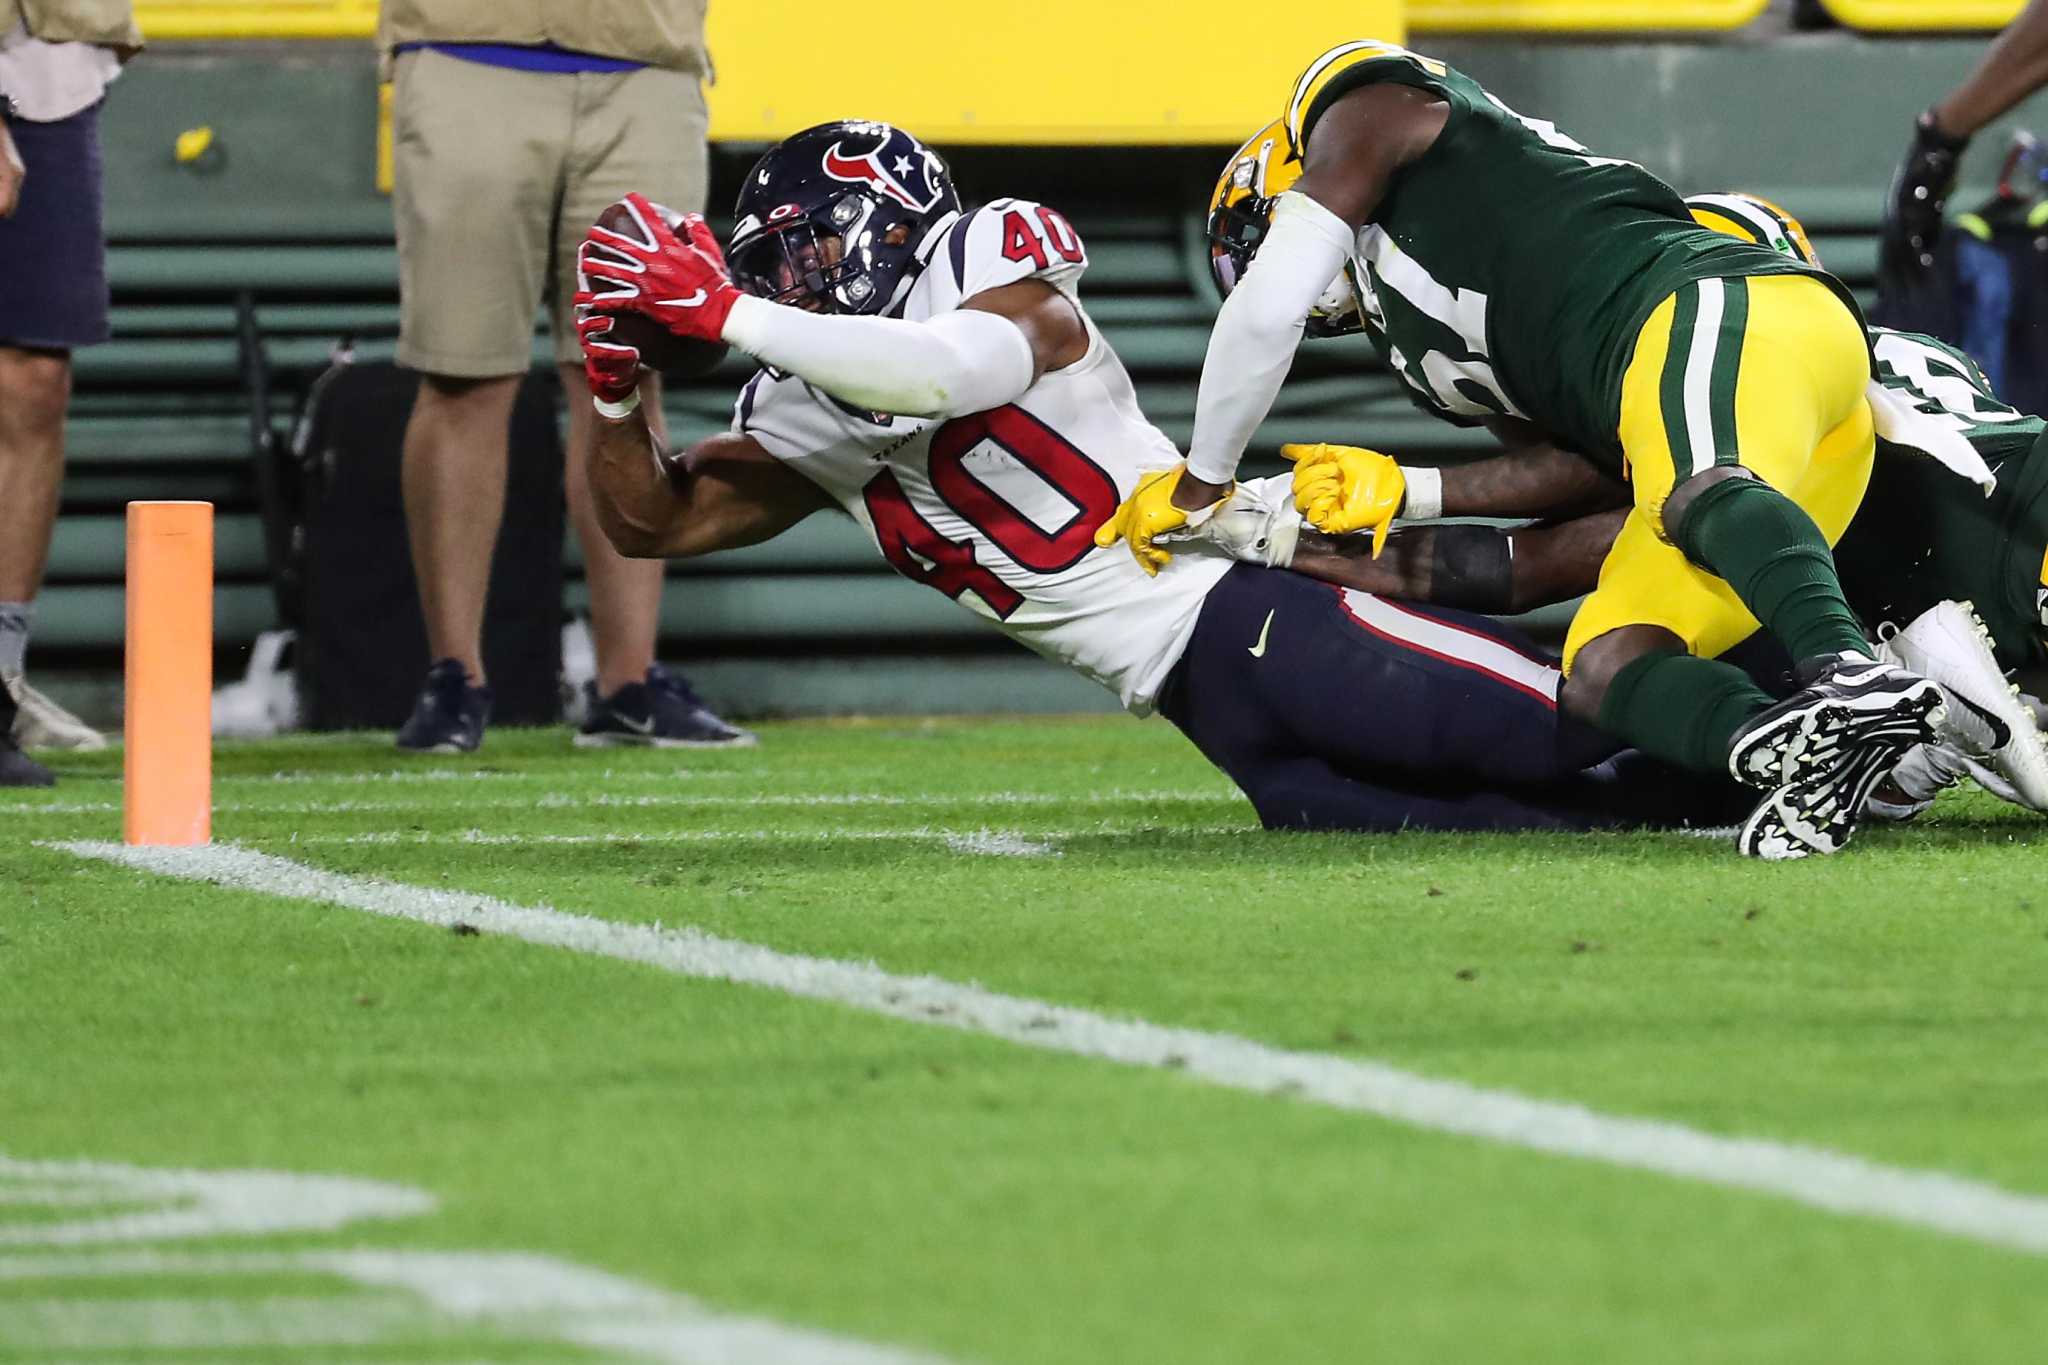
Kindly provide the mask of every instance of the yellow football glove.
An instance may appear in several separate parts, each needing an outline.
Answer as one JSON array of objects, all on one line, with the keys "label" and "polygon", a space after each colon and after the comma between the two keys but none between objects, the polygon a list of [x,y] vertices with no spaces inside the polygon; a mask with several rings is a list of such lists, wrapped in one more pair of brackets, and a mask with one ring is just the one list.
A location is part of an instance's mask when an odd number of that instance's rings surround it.
[{"label": "yellow football glove", "polygon": [[1152,577],[1172,558],[1170,553],[1154,544],[1156,538],[1176,530],[1203,524],[1228,500],[1230,489],[1215,503],[1192,512],[1173,505],[1172,495],[1186,466],[1184,461],[1173,468],[1142,474],[1132,494],[1120,504],[1113,516],[1094,531],[1094,543],[1103,549],[1113,546],[1119,539],[1127,541],[1139,566]]},{"label": "yellow football glove", "polygon": [[1296,464],[1292,484],[1297,507],[1310,524],[1326,534],[1339,535],[1370,529],[1373,534],[1372,557],[1380,557],[1391,524],[1406,500],[1406,478],[1394,458],[1368,449],[1323,443],[1282,445],[1281,454]]}]

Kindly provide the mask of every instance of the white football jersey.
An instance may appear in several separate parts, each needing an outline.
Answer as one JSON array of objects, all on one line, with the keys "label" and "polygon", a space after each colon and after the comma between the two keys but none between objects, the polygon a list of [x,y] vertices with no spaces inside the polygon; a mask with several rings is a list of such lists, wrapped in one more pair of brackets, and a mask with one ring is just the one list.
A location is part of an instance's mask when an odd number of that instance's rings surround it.
[{"label": "white football jersey", "polygon": [[[991,619],[1010,636],[1106,685],[1132,710],[1146,712],[1186,644],[1205,596],[1231,565],[1228,559],[1183,550],[1154,578],[1142,572],[1126,544],[1097,549],[1092,534],[1134,489],[1141,474],[1177,464],[1179,450],[1142,415],[1122,363],[1083,313],[1091,344],[1082,361],[1042,377],[1012,405],[952,419],[910,418],[855,410],[795,376],[763,370],[740,393],[733,428],[814,481],[866,528],[891,566]],[[1060,213],[1033,202],[1002,198],[934,228],[922,246],[923,270],[904,299],[899,316],[917,323],[954,309],[967,297],[1028,278],[1044,279],[1072,299],[1087,260],[1082,242]]]}]

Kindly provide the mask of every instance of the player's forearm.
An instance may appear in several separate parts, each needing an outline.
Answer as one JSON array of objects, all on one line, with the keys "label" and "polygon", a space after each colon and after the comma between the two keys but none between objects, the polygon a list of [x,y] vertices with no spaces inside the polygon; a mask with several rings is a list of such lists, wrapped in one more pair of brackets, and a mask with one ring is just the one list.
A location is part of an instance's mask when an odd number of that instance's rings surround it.
[{"label": "player's forearm", "polygon": [[1627,493],[1623,486],[1607,478],[1584,458],[1547,444],[1441,470],[1441,507],[1437,515],[1519,517],[1627,503]]},{"label": "player's forearm", "polygon": [[907,416],[942,417],[987,410],[1016,400],[1036,378],[1032,346],[1016,323],[990,312],[967,310],[946,313],[925,322],[876,317],[818,314],[746,296],[736,301],[723,329],[724,340],[763,363],[796,375],[843,402],[867,410]]},{"label": "player's forearm", "polygon": [[1429,602],[1432,589],[1431,556],[1438,527],[1409,528],[1391,533],[1379,558],[1372,557],[1370,535],[1332,536],[1304,527],[1299,534],[1290,567],[1293,571],[1331,583],[1379,595]]},{"label": "player's forearm", "polygon": [[586,469],[593,511],[616,551],[629,558],[661,558],[682,506],[668,455],[647,422],[645,412],[637,408],[620,419],[599,418],[593,447]]},{"label": "player's forearm", "polygon": [[2048,0],[2034,0],[1992,43],[1968,79],[1935,106],[1936,123],[1942,132],[1954,137],[1968,138],[2048,82]]},{"label": "player's forearm", "polygon": [[1281,196],[1269,233],[1238,287],[1223,304],[1210,340],[1200,380],[1188,475],[1209,484],[1230,484],[1251,437],[1270,410],[1291,367],[1309,313],[1346,262],[1353,231],[1325,207],[1291,191]]},{"label": "player's forearm", "polygon": [[1597,585],[1600,569],[1629,515],[1628,509],[1617,509],[1559,522],[1519,528],[1507,534],[1513,577],[1512,610],[1524,611],[1569,600],[1589,592]]}]

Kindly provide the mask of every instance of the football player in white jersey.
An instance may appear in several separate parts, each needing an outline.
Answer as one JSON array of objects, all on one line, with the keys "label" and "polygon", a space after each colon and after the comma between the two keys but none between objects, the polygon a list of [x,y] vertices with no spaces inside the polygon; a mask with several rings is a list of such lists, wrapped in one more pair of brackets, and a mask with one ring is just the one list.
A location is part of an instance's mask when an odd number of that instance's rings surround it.
[{"label": "football player in white jersey", "polygon": [[[824,509],[858,520],[896,570],[960,602],[1024,644],[1101,682],[1135,713],[1161,710],[1244,789],[1268,827],[1377,830],[1566,827],[1727,816],[1724,793],[1607,760],[1613,742],[1557,714],[1558,671],[1518,635],[1480,617],[1408,606],[1195,549],[1150,575],[1125,550],[1098,548],[1093,534],[1135,490],[1177,467],[1178,451],[1140,412],[1128,375],[1077,300],[1087,256],[1081,237],[1052,207],[1004,198],[963,213],[944,163],[913,136],[883,123],[839,122],[803,131],[771,150],[748,174],[739,200],[729,268],[701,218],[671,232],[657,207],[630,196],[639,232],[593,231],[583,250],[579,324],[602,426],[590,473],[600,518],[624,554],[681,557],[761,542]],[[653,318],[675,336],[731,344],[764,365],[739,396],[732,431],[672,456],[636,410],[639,353],[613,330],[621,313]]]}]

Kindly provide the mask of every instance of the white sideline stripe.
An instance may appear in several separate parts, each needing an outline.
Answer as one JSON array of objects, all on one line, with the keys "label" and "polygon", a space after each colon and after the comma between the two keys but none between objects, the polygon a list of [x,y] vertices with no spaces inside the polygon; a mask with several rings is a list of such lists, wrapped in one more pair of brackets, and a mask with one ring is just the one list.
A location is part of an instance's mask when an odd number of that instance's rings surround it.
[{"label": "white sideline stripe", "polygon": [[1092,828],[1020,831],[934,829],[777,831],[667,831],[655,833],[612,832],[574,835],[497,833],[476,829],[453,832],[407,831],[369,831],[348,835],[294,835],[288,841],[292,846],[411,845],[552,846],[725,843],[945,842],[954,852],[988,856],[1059,856],[1059,841],[1109,835],[1239,835],[1260,833],[1258,825],[1170,825],[1115,826],[1106,824]]},{"label": "white sideline stripe", "polygon": [[[900,795],[880,793],[804,793],[741,796],[648,794],[635,796],[545,794],[537,797],[463,800],[460,810],[665,808],[904,807],[942,806],[956,808],[1058,805],[1081,806],[1239,804],[1245,799],[1234,787],[1226,789],[1121,790],[1073,796],[1036,792]],[[343,801],[279,803],[239,801],[215,803],[214,813],[305,815],[446,812],[451,808],[446,801]],[[105,814],[121,810],[117,802],[33,803],[0,803],[0,814]]]},{"label": "white sideline stripe", "polygon": [[[301,769],[279,770],[269,774],[216,774],[215,786],[414,784],[493,782],[561,782],[569,773],[536,771],[436,768],[332,773]],[[701,780],[765,776],[762,772],[734,768],[704,769],[681,767],[671,769],[575,770],[573,777],[611,782],[692,782]]]},{"label": "white sideline stripe", "polygon": [[1823,1149],[1757,1139],[1719,1136],[1663,1121],[1602,1114],[1590,1108],[1418,1075],[1382,1063],[1274,1048],[1241,1037],[1120,1019],[926,976],[896,976],[869,964],[788,954],[698,931],[624,924],[477,895],[345,876],[229,845],[187,849],[133,848],[106,842],[49,844],[77,855],[151,872],[445,926],[460,922],[528,942],[653,966],[688,977],[741,983],[905,1020],[983,1034],[1039,1049],[1186,1074],[1216,1085],[1261,1094],[1286,1096],[1426,1129],[1774,1196],[1829,1212],[1872,1217],[2036,1255],[2048,1255],[2048,1199],[1937,1171],[1895,1167]]}]

